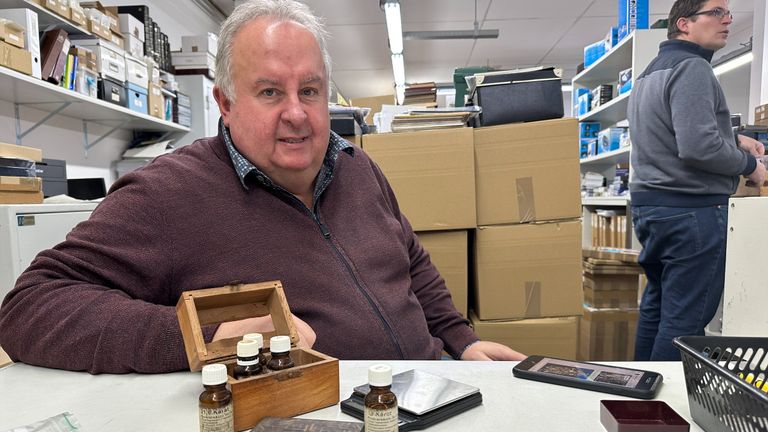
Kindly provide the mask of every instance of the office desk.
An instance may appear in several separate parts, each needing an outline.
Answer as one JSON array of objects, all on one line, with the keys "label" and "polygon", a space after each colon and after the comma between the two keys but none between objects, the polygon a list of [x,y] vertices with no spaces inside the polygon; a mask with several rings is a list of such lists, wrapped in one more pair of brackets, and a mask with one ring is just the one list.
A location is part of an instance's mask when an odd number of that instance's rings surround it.
[{"label": "office desk", "polygon": [[[13,364],[0,370],[0,431],[46,418],[65,411],[72,412],[86,431],[198,431],[197,397],[202,390],[199,373],[183,372],[158,375],[93,375],[35,367],[22,364]],[[435,426],[430,430],[449,431],[604,431],[599,421],[599,400],[626,398],[513,378],[512,369],[517,362],[408,361],[388,361],[394,373],[418,369],[479,387],[483,396],[483,404]],[[690,418],[681,362],[623,363],[614,364],[657,371],[665,376],[658,399],[665,401],[691,424],[691,431],[702,431]],[[340,361],[340,397],[346,399],[354,386],[367,382],[367,367],[379,361]],[[352,417],[343,414],[337,405],[304,415],[308,418],[353,421]]]}]

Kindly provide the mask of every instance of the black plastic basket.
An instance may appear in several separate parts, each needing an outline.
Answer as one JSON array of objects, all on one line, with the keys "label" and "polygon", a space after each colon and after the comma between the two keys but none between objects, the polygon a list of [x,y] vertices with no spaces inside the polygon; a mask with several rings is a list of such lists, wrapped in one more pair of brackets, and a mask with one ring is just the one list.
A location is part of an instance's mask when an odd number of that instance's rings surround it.
[{"label": "black plastic basket", "polygon": [[[681,351],[690,410],[693,420],[707,432],[768,432],[768,394],[757,388],[754,384],[760,381],[763,386],[768,379],[768,338],[751,337],[685,336],[676,338],[673,342]],[[752,373],[752,385],[744,380]]]}]

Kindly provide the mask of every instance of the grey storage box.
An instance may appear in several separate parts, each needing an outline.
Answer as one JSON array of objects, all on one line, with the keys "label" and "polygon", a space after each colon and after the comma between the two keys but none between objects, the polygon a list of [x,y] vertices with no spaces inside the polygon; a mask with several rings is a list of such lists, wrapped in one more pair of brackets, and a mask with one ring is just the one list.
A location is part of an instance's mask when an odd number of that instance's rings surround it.
[{"label": "grey storage box", "polygon": [[66,168],[66,160],[49,159],[44,158],[35,165],[38,171],[38,176],[42,178],[42,183],[44,197],[48,197],[57,195],[68,194],[68,188]]}]

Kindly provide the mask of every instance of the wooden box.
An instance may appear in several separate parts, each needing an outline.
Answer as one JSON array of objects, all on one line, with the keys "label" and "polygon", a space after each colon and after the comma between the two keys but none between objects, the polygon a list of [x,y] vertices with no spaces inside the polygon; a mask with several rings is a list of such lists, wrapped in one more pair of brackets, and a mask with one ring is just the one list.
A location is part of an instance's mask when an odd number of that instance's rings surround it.
[{"label": "wooden box", "polygon": [[[229,372],[228,383],[232,390],[235,430],[251,429],[263,418],[269,416],[290,417],[333,405],[339,402],[339,373],[338,360],[311,349],[295,348],[298,339],[281,283],[276,281],[262,283],[230,286],[184,292],[178,301],[176,309],[191,370],[199,372],[205,364],[222,363],[227,365]],[[271,371],[252,377],[236,380],[232,376],[232,369],[236,362],[236,346],[241,337],[226,339],[205,344],[201,327],[216,324],[268,315],[272,317],[274,332],[263,332],[265,351],[268,347],[270,337],[277,335],[289,335],[292,343],[291,355],[296,367],[280,371]]]}]

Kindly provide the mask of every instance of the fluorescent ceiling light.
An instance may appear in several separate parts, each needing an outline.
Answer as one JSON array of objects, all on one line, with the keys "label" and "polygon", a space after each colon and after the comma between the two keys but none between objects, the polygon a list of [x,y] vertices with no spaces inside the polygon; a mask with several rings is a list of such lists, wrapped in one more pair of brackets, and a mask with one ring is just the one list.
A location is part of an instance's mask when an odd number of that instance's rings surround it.
[{"label": "fluorescent ceiling light", "polygon": [[393,54],[399,54],[403,52],[403,37],[401,15],[399,2],[385,2],[384,7],[385,15],[389,41],[390,49]]},{"label": "fluorescent ceiling light", "polygon": [[403,54],[391,54],[392,63],[395,85],[398,86],[404,86],[405,82],[405,78],[404,61]]},{"label": "fluorescent ceiling light", "polygon": [[403,32],[403,38],[407,40],[426,40],[459,39],[493,39],[499,37],[499,29],[478,29],[474,30],[455,30],[433,31],[421,31]]},{"label": "fluorescent ceiling light", "polygon": [[749,52],[733,58],[717,66],[713,69],[715,75],[718,76],[742,66],[752,62],[753,58],[753,54],[750,50]]},{"label": "fluorescent ceiling light", "polygon": [[572,92],[573,90],[573,86],[571,85],[566,84],[561,86],[562,92]]},{"label": "fluorescent ceiling light", "polygon": [[395,88],[396,102],[398,105],[402,105],[404,100],[405,85],[401,85],[396,85]]}]

